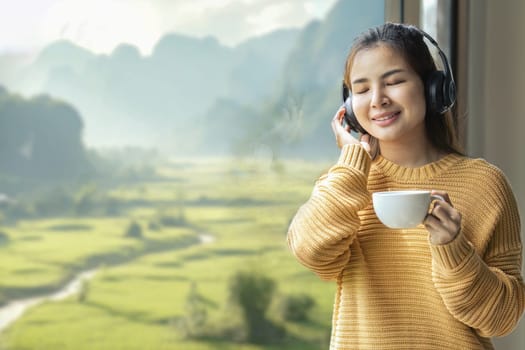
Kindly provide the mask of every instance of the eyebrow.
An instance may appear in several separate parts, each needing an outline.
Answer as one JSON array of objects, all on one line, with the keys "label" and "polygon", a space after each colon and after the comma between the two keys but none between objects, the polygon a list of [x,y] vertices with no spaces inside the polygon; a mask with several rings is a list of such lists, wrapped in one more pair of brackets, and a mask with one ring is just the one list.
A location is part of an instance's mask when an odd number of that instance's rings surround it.
[{"label": "eyebrow", "polygon": [[[404,72],[405,70],[400,68],[398,69],[394,69],[386,72],[381,75],[381,79],[384,79],[388,77],[397,73]],[[360,78],[355,80],[354,81],[353,79],[352,84],[356,84],[363,83],[369,80],[368,78]]]}]

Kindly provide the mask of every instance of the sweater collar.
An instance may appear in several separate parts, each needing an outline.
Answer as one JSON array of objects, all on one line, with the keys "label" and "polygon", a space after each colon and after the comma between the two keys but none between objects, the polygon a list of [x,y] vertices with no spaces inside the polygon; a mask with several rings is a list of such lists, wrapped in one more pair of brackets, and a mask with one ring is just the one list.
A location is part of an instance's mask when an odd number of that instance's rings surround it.
[{"label": "sweater collar", "polygon": [[457,162],[464,157],[463,156],[451,153],[438,160],[420,167],[412,168],[403,167],[388,160],[379,155],[375,159],[373,164],[377,169],[378,171],[386,176],[403,181],[414,181],[427,180],[439,176],[444,171]]}]

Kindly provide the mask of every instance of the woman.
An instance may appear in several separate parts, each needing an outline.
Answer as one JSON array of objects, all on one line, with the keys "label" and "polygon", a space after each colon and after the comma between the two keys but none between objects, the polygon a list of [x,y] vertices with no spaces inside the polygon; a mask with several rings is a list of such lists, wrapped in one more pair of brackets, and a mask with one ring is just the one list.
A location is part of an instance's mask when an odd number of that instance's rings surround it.
[{"label": "woman", "polygon": [[[462,155],[457,145],[451,114],[446,112],[453,100],[443,104],[443,98],[434,96],[433,78],[438,71],[424,39],[426,35],[416,27],[389,23],[363,33],[355,42],[347,59],[344,81],[351,93],[351,105],[357,121],[366,132],[357,140],[344,125],[345,107],[339,109],[332,121],[332,128],[341,153],[337,163],[317,181],[310,198],[298,211],[289,227],[288,244],[298,260],[323,279],[336,281],[337,285],[332,324],[331,349],[494,349],[490,338],[510,333],[518,323],[525,306],[525,289],[521,274],[521,258],[520,221],[516,201],[504,174],[494,166],[481,159],[472,159]],[[390,229],[379,222],[372,207],[371,193],[398,189],[428,189],[445,199],[436,201],[424,224],[412,229]]]}]

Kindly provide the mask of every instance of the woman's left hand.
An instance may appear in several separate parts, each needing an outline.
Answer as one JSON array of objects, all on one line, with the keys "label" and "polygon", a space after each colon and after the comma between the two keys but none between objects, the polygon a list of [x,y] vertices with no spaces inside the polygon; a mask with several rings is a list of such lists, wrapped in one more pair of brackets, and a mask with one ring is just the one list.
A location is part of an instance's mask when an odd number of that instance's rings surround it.
[{"label": "woman's left hand", "polygon": [[442,196],[444,200],[435,200],[434,205],[432,210],[425,219],[424,224],[430,234],[430,243],[436,245],[442,245],[451,242],[458,234],[461,228],[461,224],[462,216],[453,206],[447,193],[443,191],[433,190],[432,195]]}]

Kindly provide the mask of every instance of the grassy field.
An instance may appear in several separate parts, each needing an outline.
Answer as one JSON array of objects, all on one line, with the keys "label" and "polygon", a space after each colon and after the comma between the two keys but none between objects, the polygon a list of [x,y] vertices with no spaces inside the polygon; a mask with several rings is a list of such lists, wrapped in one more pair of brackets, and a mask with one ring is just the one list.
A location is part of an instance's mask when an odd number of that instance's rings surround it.
[{"label": "grassy field", "polygon": [[[285,236],[288,223],[300,204],[308,197],[314,181],[328,165],[299,162],[287,162],[276,172],[263,163],[209,159],[197,161],[174,161],[158,170],[165,180],[125,185],[111,190],[110,195],[121,200],[145,205],[132,205],[121,216],[83,219],[59,218],[51,220],[27,221],[4,229],[10,237],[10,244],[0,247],[0,282],[5,295],[49,290],[60,285],[74,273],[89,265],[105,263],[83,290],[83,297],[73,296],[61,302],[46,302],[31,309],[1,335],[0,349],[75,349],[182,349],[193,350],[216,349],[325,349],[328,345],[334,285],[320,280],[296,262],[286,246]],[[228,299],[228,282],[239,270],[267,276],[277,283],[276,302],[282,295],[307,293],[317,302],[306,322],[282,322],[273,313],[278,307],[273,304],[271,318],[285,327],[288,335],[283,344],[255,345],[219,339],[188,340],[178,329],[177,321],[186,314],[186,301],[192,285],[206,302],[209,325],[218,325],[232,317]],[[185,226],[148,229],[148,225],[159,213],[185,218]],[[123,233],[132,219],[142,225],[144,233],[144,239],[125,238]],[[197,237],[203,234],[212,235],[214,240],[205,244],[197,244]]]}]

